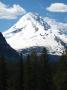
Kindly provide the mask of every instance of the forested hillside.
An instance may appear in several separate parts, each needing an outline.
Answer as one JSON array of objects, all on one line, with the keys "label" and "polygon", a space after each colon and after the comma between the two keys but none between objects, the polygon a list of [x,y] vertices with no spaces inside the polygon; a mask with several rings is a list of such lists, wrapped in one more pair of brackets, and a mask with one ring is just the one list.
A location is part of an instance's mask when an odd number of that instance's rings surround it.
[{"label": "forested hillside", "polygon": [[20,58],[19,60],[15,60],[15,62],[11,61],[13,62],[9,62],[6,60],[5,59],[3,55],[0,55],[0,90],[67,90],[67,51],[64,52],[59,61],[55,62],[49,61],[48,58],[47,54],[47,50],[44,48],[42,52],[43,53],[38,56],[33,50],[32,53],[27,55],[27,57],[24,57],[23,54],[20,54]]}]

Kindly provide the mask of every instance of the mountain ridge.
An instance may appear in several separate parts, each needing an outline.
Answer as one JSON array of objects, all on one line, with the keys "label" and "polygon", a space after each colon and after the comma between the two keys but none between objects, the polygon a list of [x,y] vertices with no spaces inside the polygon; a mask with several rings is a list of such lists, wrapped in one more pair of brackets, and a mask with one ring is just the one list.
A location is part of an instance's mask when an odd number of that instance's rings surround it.
[{"label": "mountain ridge", "polygon": [[12,60],[16,60],[18,58],[19,60],[19,54],[16,52],[18,51],[16,51],[12,48],[10,46],[6,41],[1,32],[0,33],[0,56],[4,56],[4,58]]}]

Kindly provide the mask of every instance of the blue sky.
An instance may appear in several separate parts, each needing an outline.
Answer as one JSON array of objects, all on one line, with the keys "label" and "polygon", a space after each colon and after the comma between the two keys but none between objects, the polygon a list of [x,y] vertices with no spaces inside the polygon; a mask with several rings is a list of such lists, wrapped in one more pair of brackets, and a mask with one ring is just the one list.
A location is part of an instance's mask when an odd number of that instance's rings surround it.
[{"label": "blue sky", "polygon": [[[56,19],[56,21],[61,22],[67,23],[67,0],[0,0],[0,9],[1,7],[0,12],[0,31],[2,32],[6,30],[11,27],[15,22],[16,24],[16,20],[17,22],[19,18],[23,15],[28,12],[36,12],[40,14],[38,15],[45,16],[46,16],[50,18]],[[56,7],[60,7],[61,8],[56,8]],[[16,10],[17,8],[17,12]]]}]

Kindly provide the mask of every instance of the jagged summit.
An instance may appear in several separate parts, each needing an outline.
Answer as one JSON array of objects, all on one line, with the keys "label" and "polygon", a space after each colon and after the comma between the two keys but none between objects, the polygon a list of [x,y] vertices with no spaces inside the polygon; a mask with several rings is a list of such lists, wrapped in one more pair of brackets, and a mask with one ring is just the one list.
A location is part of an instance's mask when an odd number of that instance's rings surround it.
[{"label": "jagged summit", "polygon": [[58,29],[51,25],[46,22],[46,20],[43,20],[45,19],[37,14],[31,13],[32,12],[28,13],[22,17],[21,17],[19,21],[8,30],[2,34],[5,36],[5,37],[7,41],[13,48],[17,50],[22,49],[33,47],[37,46],[41,47],[40,46],[46,47],[49,52],[49,53],[58,55],[62,55],[60,54],[64,51],[65,47],[65,44],[67,40],[65,42],[66,36],[64,34],[60,34],[60,33],[59,29]]}]

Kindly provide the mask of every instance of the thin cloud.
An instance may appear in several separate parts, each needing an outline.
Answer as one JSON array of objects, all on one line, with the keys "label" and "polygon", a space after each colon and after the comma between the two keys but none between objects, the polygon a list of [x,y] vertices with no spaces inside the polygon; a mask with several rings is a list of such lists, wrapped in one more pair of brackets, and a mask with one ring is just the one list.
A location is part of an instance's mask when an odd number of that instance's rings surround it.
[{"label": "thin cloud", "polygon": [[47,23],[53,27],[53,25],[56,29],[63,30],[67,30],[67,23],[58,22],[54,19],[48,18],[50,17],[44,17],[44,19]]},{"label": "thin cloud", "polygon": [[15,19],[19,16],[25,14],[27,12],[19,5],[15,4],[11,6],[11,7],[1,2],[0,3],[0,19]]},{"label": "thin cloud", "polygon": [[48,7],[46,8],[48,11],[53,12],[67,12],[67,5],[63,3],[53,3]]}]

